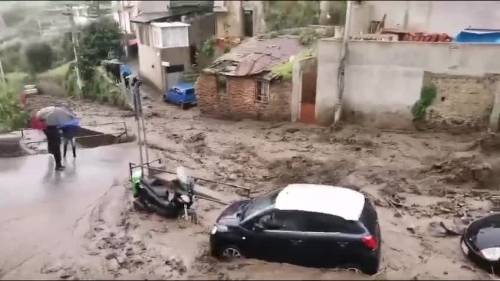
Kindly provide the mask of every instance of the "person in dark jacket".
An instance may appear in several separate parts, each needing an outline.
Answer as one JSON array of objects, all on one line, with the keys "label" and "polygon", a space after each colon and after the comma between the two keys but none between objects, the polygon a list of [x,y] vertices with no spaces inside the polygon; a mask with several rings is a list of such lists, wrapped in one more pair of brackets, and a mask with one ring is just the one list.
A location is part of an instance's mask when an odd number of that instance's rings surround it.
[{"label": "person in dark jacket", "polygon": [[65,167],[62,165],[61,160],[62,160],[60,147],[61,143],[61,136],[59,128],[56,126],[47,126],[44,130],[45,135],[46,135],[48,146],[48,152],[54,156],[55,161],[56,165],[55,169],[59,171],[64,170]]},{"label": "person in dark jacket", "polygon": [[73,120],[75,117],[74,113],[61,106],[49,106],[41,109],[36,113],[35,118],[42,122],[45,126],[43,130],[46,136],[48,145],[48,152],[53,155],[56,165],[55,169],[58,171],[65,169],[61,162],[61,151],[60,147],[61,143],[61,139],[60,126]]}]

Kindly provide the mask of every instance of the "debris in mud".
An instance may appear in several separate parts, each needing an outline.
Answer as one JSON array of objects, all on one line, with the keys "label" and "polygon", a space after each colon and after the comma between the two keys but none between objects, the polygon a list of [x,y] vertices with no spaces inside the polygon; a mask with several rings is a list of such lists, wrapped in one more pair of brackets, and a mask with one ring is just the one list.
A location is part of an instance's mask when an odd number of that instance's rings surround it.
[{"label": "debris in mud", "polygon": [[285,130],[285,132],[289,133],[293,133],[292,134],[297,132],[301,130],[300,129],[294,128],[289,128]]},{"label": "debris in mud", "polygon": [[465,228],[466,227],[461,227],[457,225],[450,227],[446,226],[442,221],[438,222],[434,221],[434,222],[429,223],[428,230],[431,235],[435,237],[443,237],[454,236],[458,236],[462,234]]},{"label": "debris in mud", "polygon": [[480,187],[486,183],[492,175],[492,168],[490,164],[483,161],[479,155],[475,153],[467,153],[463,152],[454,154],[451,158],[441,162],[435,163],[429,168],[424,169],[420,172],[424,174],[430,173],[431,174],[441,175],[441,180],[448,183],[459,184],[470,182],[476,183]]},{"label": "debris in mud", "polygon": [[377,144],[371,140],[361,138],[355,135],[345,137],[341,136],[337,136],[329,137],[328,140],[331,143],[339,143],[345,145],[353,145],[368,148],[373,148],[377,147]]},{"label": "debris in mud", "polygon": [[187,268],[184,263],[181,259],[171,258],[173,259],[168,259],[165,261],[165,265],[167,265],[170,269],[170,271],[175,271],[182,275],[187,272]]},{"label": "debris in mud", "polygon": [[280,184],[301,183],[310,183],[335,185],[343,178],[350,174],[354,168],[354,164],[347,160],[343,159],[336,161],[325,162],[314,160],[301,156],[294,156],[290,159],[274,161],[267,166],[269,173],[276,176],[275,181]]},{"label": "debris in mud", "polygon": [[206,136],[203,132],[201,132],[190,136],[184,140],[187,143],[191,143],[200,142],[205,140]]}]

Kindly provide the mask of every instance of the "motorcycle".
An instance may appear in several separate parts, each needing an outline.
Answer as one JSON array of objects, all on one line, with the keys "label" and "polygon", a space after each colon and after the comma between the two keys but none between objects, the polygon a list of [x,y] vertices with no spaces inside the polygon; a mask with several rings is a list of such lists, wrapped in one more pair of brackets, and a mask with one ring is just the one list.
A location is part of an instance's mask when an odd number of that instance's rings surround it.
[{"label": "motorcycle", "polygon": [[197,218],[194,206],[197,199],[194,189],[195,184],[193,178],[189,175],[184,167],[178,167],[176,172],[177,178],[172,180],[163,180],[159,178],[155,178],[149,179],[142,176],[142,169],[135,169],[132,174],[132,188],[134,200],[134,207],[139,210],[151,211],[168,218],[176,218],[182,215],[187,220],[197,223]]}]

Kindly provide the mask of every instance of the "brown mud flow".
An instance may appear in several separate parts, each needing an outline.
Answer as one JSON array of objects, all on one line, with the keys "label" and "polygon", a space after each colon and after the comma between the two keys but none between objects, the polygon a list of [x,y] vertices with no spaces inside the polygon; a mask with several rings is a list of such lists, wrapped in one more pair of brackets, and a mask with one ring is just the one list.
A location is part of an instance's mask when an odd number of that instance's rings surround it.
[{"label": "brown mud flow", "polygon": [[[181,220],[167,220],[156,215],[133,211],[128,200],[130,186],[109,178],[110,173],[119,172],[117,179],[125,180],[128,175],[128,161],[137,161],[137,146],[133,144],[110,145],[83,150],[76,160],[77,170],[67,161],[67,171],[49,177],[43,185],[29,182],[43,178],[49,155],[35,155],[43,160],[34,164],[21,156],[8,164],[0,159],[0,177],[3,181],[0,201],[0,253],[0,278],[64,279],[282,279],[490,279],[489,275],[474,266],[460,251],[460,236],[447,234],[446,228],[457,233],[472,220],[500,206],[498,182],[500,143],[494,136],[484,136],[475,132],[457,135],[440,133],[383,131],[347,125],[335,131],[311,125],[284,123],[268,123],[245,120],[237,122],[205,118],[196,107],[185,111],[160,102],[160,96],[148,95],[146,86],[143,93],[149,97],[144,103],[150,159],[161,158],[169,171],[180,165],[192,170],[194,176],[251,188],[251,196],[268,192],[292,182],[320,183],[355,187],[375,201],[382,231],[382,264],[378,275],[370,276],[344,269],[319,269],[253,260],[222,262],[209,256],[208,238],[214,222],[224,207],[215,203],[201,200],[197,207],[199,224],[194,225]],[[135,121],[131,112],[88,102],[67,100],[86,123],[126,122],[129,128],[135,129]],[[235,188],[215,184],[208,186],[232,200],[238,195]],[[52,97],[41,95],[31,100],[38,107],[45,103],[54,104]],[[16,186],[17,176],[26,170],[36,171]],[[88,126],[90,130],[116,135],[102,128]],[[123,159],[109,162],[125,153],[132,154]],[[112,155],[108,154],[122,146],[128,147]],[[7,184],[7,169],[12,180]]]}]

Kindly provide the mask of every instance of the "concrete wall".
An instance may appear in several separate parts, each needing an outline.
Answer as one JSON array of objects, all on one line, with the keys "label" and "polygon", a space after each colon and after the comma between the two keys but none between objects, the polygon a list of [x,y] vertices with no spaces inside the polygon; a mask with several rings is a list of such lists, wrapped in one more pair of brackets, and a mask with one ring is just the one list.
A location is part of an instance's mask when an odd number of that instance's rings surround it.
[{"label": "concrete wall", "polygon": [[216,18],[214,14],[208,14],[202,15],[189,20],[188,23],[190,24],[189,31],[189,39],[190,45],[194,45],[199,49],[201,49],[202,44],[208,39],[215,35],[216,25],[215,27]]},{"label": "concrete wall", "polygon": [[[184,70],[188,72],[191,68],[190,59],[190,51],[188,47],[182,47],[178,48],[173,48],[161,49],[160,52],[161,61],[167,62],[171,65],[184,65]],[[163,87],[159,89],[164,92],[169,88],[182,81],[183,75],[184,72],[168,73],[164,72],[164,66],[161,70],[163,77],[162,79]]]},{"label": "concrete wall", "polygon": [[[500,2],[496,1],[363,1],[361,6],[370,6],[370,20],[381,20],[384,14],[387,14],[385,27],[397,27],[411,31],[438,32],[442,32],[447,33],[451,36],[455,36],[458,32],[467,27],[484,28],[500,28]],[[361,16],[354,19],[364,21],[365,19]]]},{"label": "concrete wall", "polygon": [[[189,48],[175,48],[159,49],[140,44],[138,48],[139,58],[139,70],[140,76],[157,89],[162,92],[167,91],[165,90],[174,85],[168,85],[166,74],[164,70],[164,66],[161,65],[162,61],[170,63],[170,65],[183,65],[186,71],[190,69],[190,57]],[[171,80],[171,84],[179,82],[177,78],[176,81]]]},{"label": "concrete wall", "polygon": [[168,11],[169,3],[171,1],[135,1],[136,3],[138,14],[144,13],[163,12]]},{"label": "concrete wall", "polygon": [[160,57],[161,53],[158,49],[141,44],[139,44],[138,47],[139,67],[139,71],[140,77],[158,89],[162,91],[164,87],[162,70],[161,61]]},{"label": "concrete wall", "polygon": [[198,105],[202,114],[213,117],[232,119],[239,119],[246,118],[259,120],[282,121],[286,121],[290,120],[290,103],[291,83],[275,81],[270,83],[270,98],[268,103],[266,104],[256,102],[255,95],[256,79],[249,77],[240,78],[234,77],[226,77],[227,91],[218,89],[216,75],[203,73],[198,79],[196,84],[196,88],[198,96]]},{"label": "concrete wall", "polygon": [[253,31],[254,35],[261,34],[266,32],[266,25],[264,9],[264,2],[262,1],[244,1],[243,3],[243,7],[245,10],[249,10],[253,11]]},{"label": "concrete wall", "polygon": [[[373,126],[399,128],[412,128],[411,106],[419,99],[423,81],[424,71],[452,75],[482,76],[488,73],[500,73],[500,60],[490,59],[500,56],[500,47],[493,45],[460,45],[447,43],[387,42],[365,41],[350,41],[345,73],[343,108],[345,117],[360,122],[369,124]],[[337,74],[340,57],[341,42],[331,39],[324,39],[319,41],[318,54],[318,79],[316,117],[321,124],[328,124],[333,120],[332,115],[334,107],[338,102],[338,87]]]},{"label": "concrete wall", "polygon": [[243,22],[243,9],[241,1],[224,1],[227,8],[227,12],[218,12],[216,15],[216,35],[218,38],[229,37],[241,37],[244,35]]}]

